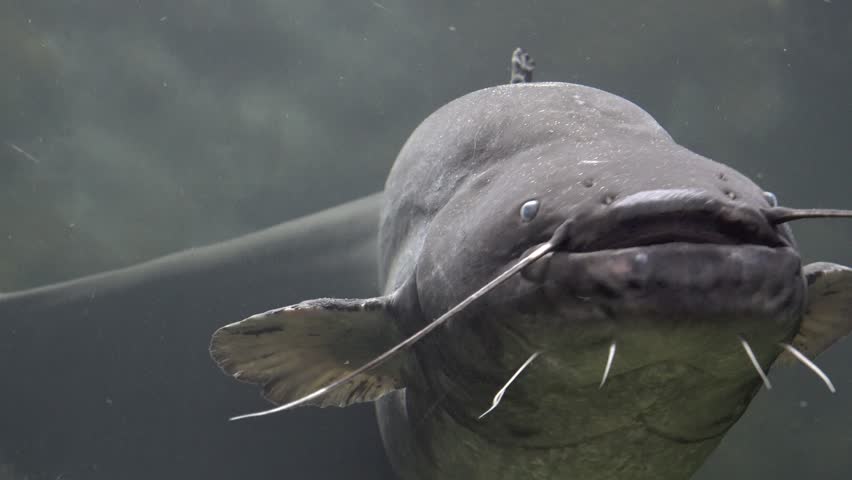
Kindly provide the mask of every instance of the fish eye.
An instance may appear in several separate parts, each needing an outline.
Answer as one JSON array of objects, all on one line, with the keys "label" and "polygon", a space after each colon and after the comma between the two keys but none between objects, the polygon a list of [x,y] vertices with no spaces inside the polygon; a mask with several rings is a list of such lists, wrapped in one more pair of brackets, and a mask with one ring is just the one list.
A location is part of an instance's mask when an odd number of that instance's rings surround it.
[{"label": "fish eye", "polygon": [[520,208],[520,217],[523,222],[529,222],[535,218],[539,210],[540,206],[540,202],[537,200],[529,200],[523,204]]},{"label": "fish eye", "polygon": [[778,205],[778,201],[776,195],[773,193],[768,191],[764,191],[763,193],[764,199],[768,202],[770,206],[775,207],[779,206]]}]

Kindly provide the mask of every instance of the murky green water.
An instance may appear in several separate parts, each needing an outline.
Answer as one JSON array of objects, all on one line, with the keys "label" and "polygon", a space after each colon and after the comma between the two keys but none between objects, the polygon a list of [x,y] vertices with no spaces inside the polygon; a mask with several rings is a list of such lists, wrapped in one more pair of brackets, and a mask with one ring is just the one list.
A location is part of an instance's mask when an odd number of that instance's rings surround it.
[{"label": "murky green water", "polygon": [[[534,79],[582,83],[620,94],[648,110],[682,145],[743,171],[791,206],[852,207],[852,4],[842,0],[683,1],[473,1],[163,0],[0,0],[0,290],[10,292],[130,265],[165,254],[238,236],[380,190],[398,148],[423,117],[453,98],[482,87],[506,83],[509,52],[522,45],[538,60]],[[220,376],[203,352],[175,365],[168,354],[204,348],[211,332],[203,328],[191,345],[190,304],[167,319],[138,303],[128,311],[117,306],[73,312],[80,329],[50,324],[36,305],[27,308],[39,334],[22,333],[0,317],[0,386],[0,479],[285,478],[289,479],[390,478],[370,408],[296,411],[261,424],[225,424],[226,415],[264,404],[244,388],[242,405],[221,405],[220,390],[241,389]],[[802,368],[773,371],[775,390],[762,392],[697,478],[754,479],[848,478],[852,473],[852,344],[845,342],[826,354],[820,362],[839,388],[834,396]],[[796,231],[805,259],[852,263],[852,223],[797,223]],[[361,294],[372,286],[305,282],[279,286],[282,305],[317,296]],[[241,318],[241,299],[234,298],[231,312],[212,307],[203,315],[222,315],[221,324]],[[103,368],[76,369],[75,358]],[[179,284],[156,298],[180,296]],[[84,322],[103,319],[103,328]]]}]

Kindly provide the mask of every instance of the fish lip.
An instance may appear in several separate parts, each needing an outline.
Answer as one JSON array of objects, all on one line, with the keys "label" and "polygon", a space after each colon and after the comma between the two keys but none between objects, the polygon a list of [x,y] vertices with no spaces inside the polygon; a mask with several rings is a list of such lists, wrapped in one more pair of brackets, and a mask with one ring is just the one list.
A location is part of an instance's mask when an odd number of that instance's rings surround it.
[{"label": "fish lip", "polygon": [[793,241],[785,235],[784,231],[773,226],[758,209],[741,202],[723,201],[701,191],[676,189],[647,191],[628,196],[610,205],[602,206],[578,215],[572,219],[566,241],[557,247],[558,251],[587,252],[669,243],[691,243],[733,245],[761,245],[771,247],[790,247]]},{"label": "fish lip", "polygon": [[[645,315],[665,316],[674,314],[716,318],[727,315],[761,317],[786,317],[802,299],[804,285],[801,273],[801,259],[794,248],[747,244],[731,245],[673,242],[661,244],[587,252],[552,252],[538,265],[532,264],[534,279],[554,303],[569,307],[580,304],[604,304],[610,312],[621,314],[628,318]],[[523,275],[529,280],[529,271]]]}]

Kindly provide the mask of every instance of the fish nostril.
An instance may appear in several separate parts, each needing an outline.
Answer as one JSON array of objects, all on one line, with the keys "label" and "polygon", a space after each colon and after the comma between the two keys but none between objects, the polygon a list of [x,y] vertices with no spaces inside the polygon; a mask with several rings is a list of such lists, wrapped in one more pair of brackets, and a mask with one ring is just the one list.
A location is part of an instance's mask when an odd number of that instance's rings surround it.
[{"label": "fish nostril", "polygon": [[736,193],[732,191],[728,190],[730,191],[725,191],[725,195],[732,200],[736,200],[738,197]]},{"label": "fish nostril", "polygon": [[584,187],[589,188],[593,187],[595,183],[594,180],[595,179],[589,178],[585,179],[580,183],[584,186]]}]

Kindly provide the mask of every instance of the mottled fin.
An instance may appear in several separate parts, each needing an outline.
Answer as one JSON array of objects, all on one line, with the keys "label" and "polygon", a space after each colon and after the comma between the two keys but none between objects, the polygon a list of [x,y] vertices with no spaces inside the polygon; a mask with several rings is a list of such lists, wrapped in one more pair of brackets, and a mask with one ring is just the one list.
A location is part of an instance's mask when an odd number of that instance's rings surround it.
[{"label": "mottled fin", "polygon": [[[799,331],[793,340],[792,345],[810,359],[813,359],[852,331],[852,268],[830,263],[820,263],[805,265],[804,272],[808,286],[807,295],[808,296],[803,318]],[[795,361],[792,355],[786,351],[779,357],[779,361],[786,363]]]},{"label": "mottled fin", "polygon": [[[284,404],[308,394],[345,375],[393,346],[398,340],[392,318],[388,308],[388,297],[361,300],[349,299],[316,299],[262,313],[223,327],[214,333],[210,349],[211,356],[224,371],[240,381],[262,385],[264,397],[276,404]],[[401,359],[395,359],[365,374],[356,376],[349,384],[320,397],[308,404],[320,406],[345,406],[355,403],[375,400],[383,395],[401,387],[398,372]]]}]

